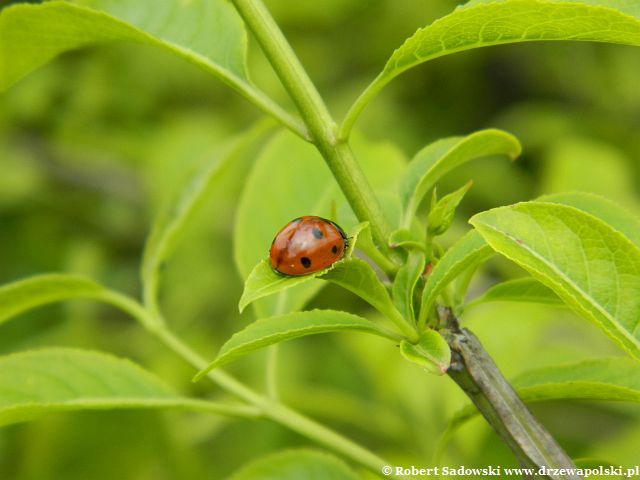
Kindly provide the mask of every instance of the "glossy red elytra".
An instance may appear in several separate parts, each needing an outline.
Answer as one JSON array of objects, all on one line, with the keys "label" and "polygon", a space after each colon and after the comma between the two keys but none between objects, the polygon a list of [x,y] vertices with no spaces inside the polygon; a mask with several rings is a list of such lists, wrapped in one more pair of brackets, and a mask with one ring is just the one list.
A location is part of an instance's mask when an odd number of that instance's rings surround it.
[{"label": "glossy red elytra", "polygon": [[288,276],[299,276],[323,270],[343,257],[347,246],[347,238],[344,232],[338,225],[331,221],[317,216],[304,216],[295,219],[283,227],[274,238],[270,251],[270,259],[272,267],[278,273]]}]

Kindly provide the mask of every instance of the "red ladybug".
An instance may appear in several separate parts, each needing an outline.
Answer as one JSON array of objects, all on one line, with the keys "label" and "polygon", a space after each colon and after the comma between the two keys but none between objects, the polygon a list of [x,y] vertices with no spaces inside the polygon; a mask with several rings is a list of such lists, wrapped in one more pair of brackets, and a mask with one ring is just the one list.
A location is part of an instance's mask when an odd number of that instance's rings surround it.
[{"label": "red ladybug", "polygon": [[344,232],[338,225],[331,221],[317,216],[304,216],[295,219],[283,227],[273,240],[270,251],[270,259],[272,267],[276,272],[288,276],[300,276],[319,271],[328,267],[343,257],[347,246],[347,238]]}]

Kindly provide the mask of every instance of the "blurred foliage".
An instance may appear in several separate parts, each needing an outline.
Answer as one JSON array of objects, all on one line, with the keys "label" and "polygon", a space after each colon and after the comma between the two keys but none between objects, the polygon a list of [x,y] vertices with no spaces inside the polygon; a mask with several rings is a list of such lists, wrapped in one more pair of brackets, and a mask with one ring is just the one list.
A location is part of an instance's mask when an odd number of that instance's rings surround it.
[{"label": "blurred foliage", "polygon": [[[120,45],[71,52],[35,72],[0,97],[0,283],[48,270],[83,273],[131,294],[139,294],[138,269],[143,243],[155,212],[166,198],[231,135],[250,126],[261,117],[248,103],[193,66],[148,47]],[[486,159],[449,174],[440,188],[444,193],[474,179],[446,241],[466,230],[464,219],[475,212],[553,192],[579,190],[602,194],[639,213],[638,181],[640,176],[640,54],[630,47],[589,44],[540,44],[490,48],[451,56],[407,73],[370,105],[358,125],[366,138],[395,141],[408,157],[434,139],[489,127],[505,128],[523,141],[524,155],[513,166],[500,159]],[[0,430],[0,479],[27,480],[221,478],[255,457],[284,447],[307,446],[309,442],[268,421],[250,422],[176,413],[119,412],[62,414]],[[463,394],[446,378],[427,377],[376,337],[348,335],[305,338],[282,346],[280,378],[283,398],[398,464],[428,466],[449,416],[465,403]],[[268,4],[334,112],[340,116],[404,38],[460,3],[449,0],[333,0],[313,3],[270,0]],[[247,174],[247,164],[231,168],[196,220],[165,274],[161,300],[174,329],[210,358],[222,342],[252,319],[236,312],[242,284],[232,256],[234,214]],[[1,328],[1,354],[49,345],[95,348],[130,357],[154,371],[182,391],[217,396],[208,385],[190,383],[193,371],[125,317],[109,308],[78,301],[41,309]],[[552,308],[501,304],[475,308],[462,319],[475,331],[508,377],[530,368],[585,358],[619,354],[609,341],[593,327],[565,311]],[[574,457],[602,458],[621,464],[639,463],[640,411],[627,405],[561,402],[537,405],[535,411]],[[480,418],[462,427],[445,450],[443,461],[453,465],[514,464],[511,455]],[[256,47],[250,57],[256,82],[285,105],[285,96]],[[311,305],[362,311],[364,304],[335,287],[326,287]],[[496,259],[472,287],[473,294],[500,278],[519,277],[523,272],[505,261]],[[261,387],[265,353],[256,353],[229,368],[248,382]]]}]

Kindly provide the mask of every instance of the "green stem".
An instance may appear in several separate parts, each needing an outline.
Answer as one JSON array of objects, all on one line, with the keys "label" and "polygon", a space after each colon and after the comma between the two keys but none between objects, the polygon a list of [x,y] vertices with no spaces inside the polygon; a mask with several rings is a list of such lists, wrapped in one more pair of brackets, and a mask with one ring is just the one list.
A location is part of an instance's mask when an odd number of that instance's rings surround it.
[{"label": "green stem", "polygon": [[434,247],[433,240],[433,236],[428,233],[427,233],[425,241],[425,252],[427,260],[427,261],[431,263],[432,267],[434,267],[437,262],[437,260],[434,256],[433,247]]},{"label": "green stem", "polygon": [[[384,466],[390,465],[389,463],[355,443],[292,409],[282,404],[273,402],[268,407],[264,414],[281,424],[323,445],[341,453],[347,457],[352,459],[374,472],[379,474]],[[392,474],[388,476],[396,478]]]},{"label": "green stem", "polygon": [[417,343],[419,339],[419,334],[415,326],[413,325],[406,319],[400,313],[392,304],[384,313],[398,328],[402,333],[406,339],[413,343]]},{"label": "green stem", "polygon": [[387,253],[388,249],[386,244],[390,231],[388,224],[373,190],[355,159],[347,142],[338,142],[336,134],[337,127],[320,95],[273,18],[260,0],[232,0],[240,14],[255,36],[269,61],[298,109],[309,131],[311,139],[321,153],[359,220],[370,222],[373,236],[379,247]]},{"label": "green stem", "polygon": [[198,399],[183,398],[175,402],[169,401],[160,403],[161,405],[172,406],[178,409],[186,410],[195,412],[210,413],[234,417],[256,419],[262,416],[261,410],[255,407],[244,405],[230,405]]},{"label": "green stem", "polygon": [[[207,372],[208,377],[223,389],[248,403],[258,411],[231,408],[235,414],[260,414],[290,429],[340,453],[374,472],[379,473],[382,467],[389,463],[356,443],[290,408],[275,399],[263,395],[253,390],[220,369]],[[210,363],[196,352],[164,326],[165,322],[153,318],[152,314],[136,301],[125,295],[113,291],[105,290],[96,298],[119,308],[138,320],[145,328],[169,348],[199,371],[205,368]],[[214,407],[206,402],[195,402],[192,407],[200,406],[204,410],[213,411]]]},{"label": "green stem", "polygon": [[143,283],[142,300],[143,307],[151,314],[150,317],[159,322],[164,322],[158,302],[157,292],[158,290],[158,276],[154,274],[154,277]]},{"label": "green stem", "polygon": [[294,117],[286,111],[269,97],[262,92],[254,88],[246,93],[245,97],[256,105],[261,110],[274,118],[291,131],[303,139],[309,140],[310,136],[304,124],[299,119]]},{"label": "green stem", "polygon": [[[165,345],[198,370],[205,368],[209,363],[169,330],[166,328],[160,328],[150,331]],[[207,376],[222,388],[228,392],[255,406],[259,406],[264,397],[220,369],[208,372]]]},{"label": "green stem", "polygon": [[[102,291],[98,298],[126,312],[141,323],[147,330],[159,339],[168,347],[189,363],[199,369],[206,367],[209,363],[197,354],[187,345],[166,328],[164,320],[156,318],[154,314],[145,308],[136,301],[127,296],[111,290]],[[255,404],[260,402],[263,397],[221,370],[210,371],[209,377],[224,389],[249,403]]]},{"label": "green stem", "polygon": [[388,240],[391,230],[374,191],[366,178],[349,145],[345,142],[334,144],[326,142],[317,142],[316,146],[323,156],[327,164],[345,196],[348,200],[352,209],[360,221],[369,221],[372,235],[381,251],[389,255]]},{"label": "green stem", "polygon": [[390,260],[384,255],[373,245],[373,248],[362,249],[365,254],[383,271],[385,272],[390,280],[394,278],[399,268],[397,264]]},{"label": "green stem", "polygon": [[96,299],[111,305],[127,313],[137,320],[148,330],[152,330],[160,328],[161,320],[157,318],[148,310],[135,300],[125,295],[115,291],[106,289],[101,291],[92,297]]},{"label": "green stem", "polygon": [[[260,110],[276,119],[284,126],[303,139],[310,140],[309,134],[304,124],[285,110],[277,103],[263,92],[249,82],[221,69],[213,68],[209,65],[203,66],[198,62],[195,64],[206,70],[210,69],[226,84],[230,87],[235,90],[247,100],[252,103]],[[186,60],[191,61],[191,57],[183,55]]]},{"label": "green stem", "polygon": [[336,126],[321,97],[276,23],[262,2],[257,0],[232,0],[241,16],[252,31],[287,91],[295,103],[310,131],[312,141],[328,138],[334,141]]},{"label": "green stem", "polygon": [[[249,403],[260,410],[264,416],[335,451],[336,451],[369,469],[377,473],[385,465],[389,465],[386,461],[352,441],[316,422],[274,399],[262,395],[252,390],[220,370],[214,370],[207,373],[208,377],[221,387]],[[198,371],[206,367],[209,363],[166,329],[162,328],[157,332],[157,336],[168,346],[186,360]]]},{"label": "green stem", "polygon": [[340,127],[338,137],[341,140],[347,140],[357,119],[368,103],[383,89],[393,77],[383,80],[384,72],[383,70],[369,85],[356,100],[347,113]]}]

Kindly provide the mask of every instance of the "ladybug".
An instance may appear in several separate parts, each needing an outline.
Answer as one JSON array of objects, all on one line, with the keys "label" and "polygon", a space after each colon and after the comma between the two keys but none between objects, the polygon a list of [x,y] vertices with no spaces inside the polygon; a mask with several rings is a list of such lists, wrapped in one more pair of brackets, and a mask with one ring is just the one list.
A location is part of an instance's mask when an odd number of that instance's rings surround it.
[{"label": "ladybug", "polygon": [[317,216],[303,216],[293,220],[284,226],[275,237],[270,248],[270,257],[271,265],[274,271],[285,276],[300,276],[316,272],[325,269],[343,257],[348,244],[348,240],[344,232],[338,225],[331,221]]}]

